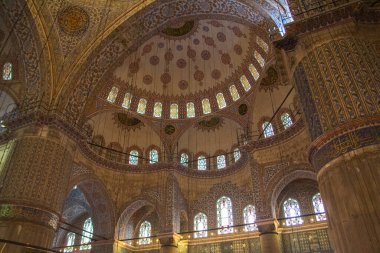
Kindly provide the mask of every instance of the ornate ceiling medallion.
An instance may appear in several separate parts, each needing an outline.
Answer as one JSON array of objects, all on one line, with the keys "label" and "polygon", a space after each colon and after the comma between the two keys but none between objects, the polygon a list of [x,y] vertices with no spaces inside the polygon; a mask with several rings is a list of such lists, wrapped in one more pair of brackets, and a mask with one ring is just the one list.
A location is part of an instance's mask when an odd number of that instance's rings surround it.
[{"label": "ornate ceiling medallion", "polygon": [[131,116],[124,113],[114,113],[114,114],[113,118],[117,126],[120,128],[128,130],[128,131],[133,130],[139,129],[145,125],[140,120],[136,118]]},{"label": "ornate ceiling medallion", "polygon": [[195,22],[194,20],[190,20],[188,21],[176,21],[171,23],[165,28],[161,31],[161,33],[167,36],[177,38],[183,38],[183,36],[190,35],[195,29],[197,27]]},{"label": "ornate ceiling medallion", "polygon": [[248,110],[248,106],[245,104],[241,104],[238,109],[239,114],[242,115],[242,116],[246,114]]},{"label": "ornate ceiling medallion", "polygon": [[218,117],[213,117],[199,121],[196,125],[196,127],[200,130],[204,131],[208,131],[215,130],[222,126],[224,122],[223,119],[222,119]]},{"label": "ornate ceiling medallion", "polygon": [[176,130],[174,126],[172,125],[169,125],[165,126],[165,133],[168,135],[172,135]]},{"label": "ornate ceiling medallion", "polygon": [[76,36],[84,34],[87,30],[89,26],[89,23],[90,19],[88,14],[85,10],[78,6],[69,6],[62,10],[58,13],[58,23],[61,30],[65,33],[69,35]]}]

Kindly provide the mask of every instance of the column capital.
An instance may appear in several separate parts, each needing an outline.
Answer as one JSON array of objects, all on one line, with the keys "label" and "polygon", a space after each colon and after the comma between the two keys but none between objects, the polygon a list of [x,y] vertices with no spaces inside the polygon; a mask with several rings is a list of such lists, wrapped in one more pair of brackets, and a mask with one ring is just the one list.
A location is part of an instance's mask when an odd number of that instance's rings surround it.
[{"label": "column capital", "polygon": [[277,229],[279,225],[279,223],[277,219],[264,219],[256,222],[259,232],[262,234],[276,233],[277,235]]},{"label": "column capital", "polygon": [[178,247],[178,243],[182,238],[182,236],[176,233],[170,232],[168,233],[163,233],[158,235],[158,239],[159,239],[162,246],[165,246]]}]

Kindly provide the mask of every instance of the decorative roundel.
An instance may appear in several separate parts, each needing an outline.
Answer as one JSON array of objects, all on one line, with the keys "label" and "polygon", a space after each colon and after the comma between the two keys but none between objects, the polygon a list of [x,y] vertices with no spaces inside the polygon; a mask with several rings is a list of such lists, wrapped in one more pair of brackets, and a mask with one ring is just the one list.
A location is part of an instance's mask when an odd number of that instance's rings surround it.
[{"label": "decorative roundel", "polygon": [[237,55],[241,55],[243,52],[243,50],[241,46],[237,44],[234,45],[234,50]]},{"label": "decorative roundel", "polygon": [[145,45],[143,49],[143,54],[147,54],[151,52],[152,48],[152,44],[147,44],[149,45]]},{"label": "decorative roundel", "polygon": [[240,29],[238,26],[234,26],[232,29],[232,30],[237,37],[239,37],[239,38],[244,36],[244,34]]},{"label": "decorative roundel", "polygon": [[182,51],[183,50],[183,46],[181,45],[177,45],[176,48],[178,51]]},{"label": "decorative roundel", "polygon": [[172,52],[171,51],[167,51],[169,52],[166,52],[164,56],[166,61],[168,61],[169,62],[173,60],[174,56]]},{"label": "decorative roundel", "polygon": [[65,33],[69,35],[76,36],[84,34],[87,30],[89,26],[89,23],[90,19],[88,14],[85,10],[78,6],[68,6],[68,7],[62,10],[58,13],[58,23],[61,30]]},{"label": "decorative roundel", "polygon": [[248,110],[248,106],[245,104],[241,104],[238,109],[239,114],[242,115],[242,116],[246,114]]},{"label": "decorative roundel", "polygon": [[222,53],[221,59],[222,63],[226,65],[229,65],[231,62],[231,58],[229,54],[228,53],[224,53],[223,55]]},{"label": "decorative roundel", "polygon": [[188,47],[187,54],[188,57],[192,59],[194,59],[196,56],[196,51],[190,47]]},{"label": "decorative roundel", "polygon": [[129,69],[130,73],[133,73],[134,74],[138,72],[139,70],[139,64],[136,60],[135,62],[133,62],[129,65]]},{"label": "decorative roundel", "polygon": [[195,38],[193,41],[193,42],[195,45],[199,45],[200,42],[199,39]]},{"label": "decorative roundel", "polygon": [[186,67],[187,65],[187,64],[186,60],[185,60],[181,58],[182,59],[178,59],[177,62],[177,67],[182,69]]},{"label": "decorative roundel", "polygon": [[204,75],[205,76],[203,71],[197,70],[196,70],[194,74],[194,79],[197,81],[201,81],[204,79]]},{"label": "decorative roundel", "polygon": [[205,32],[209,32],[209,27],[205,26],[203,26],[203,31]]},{"label": "decorative roundel", "polygon": [[206,45],[215,47],[215,43],[213,38],[211,37],[207,37],[209,36],[205,37],[204,36],[204,40],[206,44]]},{"label": "decorative roundel", "polygon": [[160,80],[161,78],[161,82],[164,84],[167,84],[171,82],[171,75],[168,73],[164,73],[163,75],[162,73]]},{"label": "decorative roundel", "polygon": [[174,126],[172,125],[166,125],[165,128],[165,133],[169,135],[172,135],[176,130]]},{"label": "decorative roundel", "polygon": [[226,40],[226,35],[222,32],[218,32],[217,35],[217,39],[221,42],[225,42]]},{"label": "decorative roundel", "polygon": [[211,53],[207,50],[203,50],[201,54],[202,59],[205,60],[209,60],[211,57]]},{"label": "decorative roundel", "polygon": [[189,84],[188,83],[186,80],[181,80],[178,84],[179,88],[182,90],[183,90],[187,89]]},{"label": "decorative roundel", "polygon": [[160,60],[158,56],[154,55],[155,56],[151,56],[150,59],[150,64],[153,65],[157,65],[158,64]]},{"label": "decorative roundel", "polygon": [[221,75],[221,73],[218,69],[214,69],[211,74],[212,78],[216,80],[220,79]]},{"label": "decorative roundel", "polygon": [[153,77],[150,75],[145,75],[143,78],[143,80],[144,84],[148,85],[152,83],[153,81]]}]

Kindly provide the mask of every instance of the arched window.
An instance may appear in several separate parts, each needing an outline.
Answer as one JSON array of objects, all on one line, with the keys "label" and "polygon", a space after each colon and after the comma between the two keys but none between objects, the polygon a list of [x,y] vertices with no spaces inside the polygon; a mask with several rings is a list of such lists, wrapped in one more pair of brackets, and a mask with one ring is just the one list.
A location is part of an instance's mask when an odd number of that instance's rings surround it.
[{"label": "arched window", "polygon": [[235,148],[234,151],[233,156],[234,154],[234,161],[236,162],[240,159],[241,155],[241,153],[239,149],[237,148]]},{"label": "arched window", "polygon": [[196,232],[194,233],[194,237],[197,238],[207,237],[207,227],[208,229],[207,222],[207,216],[203,213],[198,213],[194,218],[194,230],[198,232]]},{"label": "arched window", "polygon": [[251,86],[246,76],[244,75],[243,75],[240,77],[240,81],[243,87],[246,92],[250,90],[251,88]]},{"label": "arched window", "polygon": [[237,101],[240,97],[240,96],[235,85],[231,85],[229,88],[230,93],[233,100],[233,101]]},{"label": "arched window", "polygon": [[264,67],[265,63],[265,61],[262,56],[259,52],[255,51],[254,54],[254,56],[257,61],[262,68]]},{"label": "arched window", "polygon": [[207,168],[207,161],[205,157],[206,156],[199,156],[198,159],[198,170],[206,170]]},{"label": "arched window", "polygon": [[132,150],[131,152],[130,150],[129,160],[129,164],[134,165],[138,165],[138,158],[139,152],[136,150]]},{"label": "arched window", "polygon": [[67,235],[66,243],[66,247],[64,248],[64,252],[73,252],[73,246],[75,242],[75,234],[73,232],[69,232]]},{"label": "arched window", "polygon": [[130,108],[132,98],[132,94],[128,93],[126,93],[124,97],[124,99],[122,105],[123,108],[128,109]]},{"label": "arched window", "polygon": [[281,119],[284,129],[285,129],[289,128],[293,123],[292,119],[288,113],[284,113],[281,115]]},{"label": "arched window", "polygon": [[226,106],[225,98],[224,97],[223,93],[218,93],[216,96],[217,101],[219,109],[225,108]]},{"label": "arched window", "polygon": [[115,102],[118,94],[119,89],[117,87],[113,86],[110,91],[108,95],[107,100],[108,102],[113,103]]},{"label": "arched window", "polygon": [[147,102],[147,100],[143,98],[142,97],[139,101],[137,111],[140,114],[145,114]]},{"label": "arched window", "polygon": [[181,165],[186,166],[184,167],[188,167],[189,157],[187,153],[182,153],[180,157],[180,161]]},{"label": "arched window", "polygon": [[178,104],[174,104],[176,103],[172,104],[171,103],[170,110],[170,118],[173,119],[178,119]]},{"label": "arched window", "polygon": [[233,221],[232,204],[231,199],[227,197],[224,196],[217,200],[217,224],[218,228],[220,228],[218,231],[219,234],[223,234],[232,233],[234,229],[230,226],[233,226]]},{"label": "arched window", "polygon": [[217,168],[220,169],[225,168],[226,166],[226,164],[225,155],[221,155],[217,156]]},{"label": "arched window", "polygon": [[12,80],[13,76],[13,71],[12,67],[13,69],[12,63],[8,62],[3,65],[3,80],[9,81],[7,80]]},{"label": "arched window", "polygon": [[258,36],[257,35],[256,40],[257,44],[267,53],[269,49],[268,44]]},{"label": "arched window", "polygon": [[194,103],[192,102],[188,102],[186,106],[187,112],[187,116],[188,118],[192,118],[195,117],[195,110]]},{"label": "arched window", "polygon": [[244,219],[244,224],[248,224],[245,227],[245,231],[256,231],[257,229],[257,225],[253,223],[257,222],[256,221],[256,215],[255,206],[251,205],[249,205],[245,207],[243,211]]},{"label": "arched window", "polygon": [[162,114],[162,103],[160,102],[156,102],[154,106],[154,112],[153,116],[157,118],[161,118]]},{"label": "arched window", "polygon": [[314,209],[314,211],[317,215],[316,214],[316,219],[317,221],[321,221],[326,220],[325,208],[324,207],[322,199],[320,193],[318,193],[313,196],[312,201]]},{"label": "arched window", "polygon": [[262,128],[264,132],[262,133],[264,133],[264,137],[267,138],[273,136],[274,136],[274,132],[272,124],[268,122],[264,122],[262,125]]},{"label": "arched window", "polygon": [[291,226],[296,225],[303,224],[303,219],[299,216],[301,216],[301,213],[299,205],[297,200],[290,198],[283,203],[283,207],[284,213],[286,220],[286,224],[287,226]]},{"label": "arched window", "polygon": [[143,221],[145,222],[141,223],[139,231],[139,238],[140,236],[139,243],[140,245],[144,245],[149,244],[151,243],[151,239],[149,238],[151,235],[151,223],[147,221]]},{"label": "arched window", "polygon": [[84,250],[91,249],[91,245],[87,244],[90,243],[93,235],[93,225],[92,220],[93,219],[89,218],[87,219],[86,219],[83,226],[83,230],[81,239],[81,243],[80,250]]},{"label": "arched window", "polygon": [[153,164],[158,162],[158,151],[155,149],[151,149],[153,150],[150,150],[149,154],[150,164]]},{"label": "arched window", "polygon": [[202,106],[203,112],[204,114],[208,114],[211,113],[211,106],[209,101],[210,100],[206,98],[202,100]]},{"label": "arched window", "polygon": [[249,70],[255,81],[256,81],[258,80],[260,75],[259,74],[259,73],[254,65],[251,63],[249,66]]}]

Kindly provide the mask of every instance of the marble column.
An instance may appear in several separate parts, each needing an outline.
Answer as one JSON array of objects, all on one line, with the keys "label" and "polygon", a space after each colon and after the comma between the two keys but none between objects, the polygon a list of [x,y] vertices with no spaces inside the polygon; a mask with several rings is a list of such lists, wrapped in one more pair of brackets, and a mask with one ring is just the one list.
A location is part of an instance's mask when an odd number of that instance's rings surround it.
[{"label": "marble column", "polygon": [[161,247],[160,253],[177,253],[179,252],[178,247],[178,242],[180,241],[181,237],[181,236],[175,233],[162,233],[164,234],[160,234],[158,237],[160,241]]},{"label": "marble column", "polygon": [[[58,228],[61,209],[63,204],[70,175],[72,162],[72,157],[75,147],[72,142],[57,130],[45,127],[31,127],[20,130],[15,134],[15,138],[9,142],[11,147],[10,150],[2,163],[2,167],[0,171],[1,188],[0,195],[0,238],[45,248],[51,248],[56,229]],[[8,243],[6,244],[0,244],[1,251],[16,253],[21,252],[25,252],[26,248]]]},{"label": "marble column", "polygon": [[268,219],[270,220],[262,220],[257,222],[258,229],[260,233],[260,237],[261,253],[280,253],[282,252],[280,244],[280,239],[277,231],[278,225],[278,221],[273,219]]},{"label": "marble column", "polygon": [[355,36],[349,30],[349,24],[343,27],[330,28],[328,33],[321,32],[304,37],[300,37],[298,51],[309,49],[295,70],[294,78],[304,114],[312,141],[309,156],[311,162],[318,172],[318,183],[327,212],[330,238],[335,252],[340,253],[362,252],[371,253],[380,252],[380,183],[380,61],[371,42]]}]

